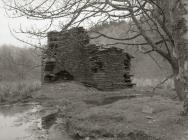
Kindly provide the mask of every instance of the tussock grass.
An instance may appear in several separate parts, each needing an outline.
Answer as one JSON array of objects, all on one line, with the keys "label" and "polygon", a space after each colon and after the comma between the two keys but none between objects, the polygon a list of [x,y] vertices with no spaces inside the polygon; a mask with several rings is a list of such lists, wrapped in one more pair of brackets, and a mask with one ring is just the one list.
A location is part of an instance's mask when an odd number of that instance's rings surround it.
[{"label": "tussock grass", "polygon": [[32,97],[32,92],[39,90],[41,86],[41,82],[39,81],[19,81],[15,82],[15,81],[13,82],[0,82],[0,102],[22,98],[28,97]]}]

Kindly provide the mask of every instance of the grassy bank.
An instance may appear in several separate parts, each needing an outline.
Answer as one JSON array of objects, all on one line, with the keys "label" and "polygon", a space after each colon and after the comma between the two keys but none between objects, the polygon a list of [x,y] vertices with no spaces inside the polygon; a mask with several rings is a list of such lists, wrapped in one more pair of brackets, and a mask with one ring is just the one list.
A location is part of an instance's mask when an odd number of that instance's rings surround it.
[{"label": "grassy bank", "polygon": [[11,82],[9,81],[0,82],[0,103],[3,103],[9,101],[14,101],[25,98],[32,97],[32,92],[39,90],[41,88],[41,84],[40,81],[36,81],[32,80],[34,81],[15,81]]}]

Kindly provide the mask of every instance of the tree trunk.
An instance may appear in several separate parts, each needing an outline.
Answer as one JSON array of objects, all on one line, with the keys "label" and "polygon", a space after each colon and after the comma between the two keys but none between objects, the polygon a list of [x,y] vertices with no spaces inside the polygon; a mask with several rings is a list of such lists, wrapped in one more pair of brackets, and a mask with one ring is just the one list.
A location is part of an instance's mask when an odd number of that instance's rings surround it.
[{"label": "tree trunk", "polygon": [[[173,48],[171,56],[172,57],[172,61],[171,65],[173,70],[174,78],[174,83],[175,89],[180,100],[183,101],[188,102],[187,91],[188,85],[188,0],[159,0],[159,4],[162,8],[164,11],[164,13],[166,20],[165,26],[169,31],[171,38],[173,41]],[[188,112],[188,108],[184,106],[187,109],[184,111]],[[188,106],[188,104],[187,102],[187,106]]]},{"label": "tree trunk", "polygon": [[184,84],[183,79],[179,79],[177,74],[176,76],[175,74],[174,79],[174,87],[178,97],[180,101],[184,101],[186,97],[185,89],[185,85]]},{"label": "tree trunk", "polygon": [[180,100],[184,100],[184,111],[187,115],[188,111],[188,103],[186,103],[188,100],[187,94],[188,78],[188,1],[186,0],[178,0],[174,1],[176,2],[173,8],[172,12],[174,24],[173,31],[173,35],[175,46],[175,50],[177,55],[178,63],[178,71],[175,76],[174,83],[177,93],[179,96]]}]

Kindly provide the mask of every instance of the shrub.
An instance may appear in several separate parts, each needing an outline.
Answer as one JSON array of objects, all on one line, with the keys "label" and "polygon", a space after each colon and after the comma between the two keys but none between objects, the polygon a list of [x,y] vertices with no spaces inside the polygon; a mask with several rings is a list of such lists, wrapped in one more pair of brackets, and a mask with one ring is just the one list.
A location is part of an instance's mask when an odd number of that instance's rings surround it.
[{"label": "shrub", "polygon": [[20,81],[16,82],[1,82],[0,85],[0,99],[1,103],[3,101],[9,100],[11,98],[21,98],[25,97],[32,96],[32,92],[39,90],[41,86],[41,82],[39,81]]}]

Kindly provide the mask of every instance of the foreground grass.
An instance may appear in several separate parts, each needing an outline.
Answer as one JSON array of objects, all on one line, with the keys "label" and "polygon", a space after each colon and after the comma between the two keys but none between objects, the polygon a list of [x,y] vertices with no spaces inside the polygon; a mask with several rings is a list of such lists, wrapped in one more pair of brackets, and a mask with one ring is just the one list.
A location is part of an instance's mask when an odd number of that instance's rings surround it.
[{"label": "foreground grass", "polygon": [[152,97],[140,97],[129,99],[125,99],[114,102],[109,104],[103,105],[92,106],[76,113],[67,121],[68,131],[70,135],[74,137],[78,135],[84,138],[90,137],[96,140],[100,139],[101,140],[184,140],[181,138],[188,135],[183,134],[188,127],[188,125],[182,125],[187,124],[188,120],[185,118],[180,118],[181,104],[180,102],[158,96],[154,96]]},{"label": "foreground grass", "polygon": [[[187,117],[179,116],[182,109],[182,103],[175,99],[173,100],[171,99],[171,95],[174,95],[174,91],[162,89],[158,90],[154,93],[148,90],[128,89],[119,90],[115,91],[99,91],[95,89],[85,87],[81,84],[74,82],[63,82],[65,83],[44,84],[42,88],[37,92],[33,92],[39,96],[39,97],[43,95],[49,98],[46,100],[41,100],[44,105],[45,103],[47,107],[55,106],[59,110],[60,110],[59,114],[66,122],[64,128],[69,135],[75,139],[106,140],[175,140],[187,140],[188,136],[187,132],[188,128],[188,121]],[[132,98],[124,98],[126,97],[134,97]]]},{"label": "foreground grass", "polygon": [[[62,128],[62,123],[58,124],[67,134],[76,139],[107,140],[179,140],[187,140],[188,121],[187,117],[181,117],[180,113],[182,109],[182,103],[176,100],[172,100],[169,96],[163,96],[173,92],[165,90],[156,91],[155,95],[147,90],[126,89],[115,91],[101,91],[91,88],[84,87],[83,85],[76,82],[69,82],[49,84],[44,84],[40,90],[41,84],[37,81],[22,81],[20,82],[1,82],[0,85],[1,100],[7,103],[6,101],[10,102],[10,100],[16,101],[39,101],[44,106],[48,108],[55,107],[54,111],[58,117],[62,117],[66,122]],[[34,100],[26,100],[30,97]],[[132,98],[123,98],[125,97],[134,97]],[[50,113],[47,117],[51,115]]]},{"label": "foreground grass", "polygon": [[15,81],[17,82],[13,81],[15,82],[0,82],[0,103],[8,101],[16,100],[29,97],[32,97],[32,92],[39,90],[41,87],[41,82],[39,81]]}]

